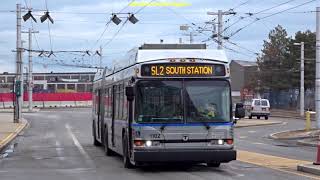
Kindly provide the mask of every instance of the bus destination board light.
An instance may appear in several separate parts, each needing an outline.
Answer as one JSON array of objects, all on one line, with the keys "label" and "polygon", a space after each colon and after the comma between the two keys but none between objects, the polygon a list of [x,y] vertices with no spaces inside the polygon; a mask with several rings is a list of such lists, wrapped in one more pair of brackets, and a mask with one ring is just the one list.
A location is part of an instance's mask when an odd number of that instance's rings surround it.
[{"label": "bus destination board light", "polygon": [[225,76],[226,74],[224,65],[216,64],[203,64],[183,63],[179,63],[175,64],[169,63],[163,63],[159,64],[148,64],[142,65],[141,70],[141,76],[160,77],[201,77],[205,76],[206,77]]}]

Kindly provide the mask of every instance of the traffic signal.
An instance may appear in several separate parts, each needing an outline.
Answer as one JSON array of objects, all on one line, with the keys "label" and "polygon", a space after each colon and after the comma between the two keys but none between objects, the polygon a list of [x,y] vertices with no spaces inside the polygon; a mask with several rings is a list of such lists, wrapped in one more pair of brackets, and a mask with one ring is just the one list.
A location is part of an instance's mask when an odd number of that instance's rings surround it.
[{"label": "traffic signal", "polygon": [[21,82],[20,81],[16,81],[15,86],[15,93],[17,97],[20,96],[21,96]]}]

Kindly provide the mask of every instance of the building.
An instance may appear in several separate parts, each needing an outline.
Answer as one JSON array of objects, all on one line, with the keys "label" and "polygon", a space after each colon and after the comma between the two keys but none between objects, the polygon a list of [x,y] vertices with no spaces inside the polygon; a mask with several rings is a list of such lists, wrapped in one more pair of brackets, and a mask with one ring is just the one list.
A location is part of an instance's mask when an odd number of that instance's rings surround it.
[{"label": "building", "polygon": [[253,82],[252,81],[255,77],[258,70],[258,66],[257,62],[252,61],[232,60],[230,64],[231,83],[232,95],[235,102],[238,102],[244,99],[244,96],[254,96],[253,91],[253,89],[248,88],[248,85]]},{"label": "building", "polygon": [[[33,73],[33,92],[37,93],[46,92],[50,93],[63,92],[92,92],[92,80],[93,82],[95,72],[80,72],[60,73],[56,73],[50,72],[52,73]],[[13,87],[15,75],[14,73],[9,73],[5,72],[0,75],[0,93],[7,93],[13,91]],[[25,93],[27,89],[26,85],[27,83],[27,76],[25,73],[24,89]]]}]

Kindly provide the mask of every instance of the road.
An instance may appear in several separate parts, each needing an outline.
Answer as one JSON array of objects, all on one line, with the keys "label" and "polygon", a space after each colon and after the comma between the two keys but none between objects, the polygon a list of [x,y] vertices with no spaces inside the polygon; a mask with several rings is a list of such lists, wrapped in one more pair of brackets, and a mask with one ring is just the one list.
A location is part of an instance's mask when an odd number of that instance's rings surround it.
[{"label": "road", "polygon": [[[26,114],[25,118],[30,122],[30,126],[22,135],[18,137],[14,143],[14,152],[10,153],[8,157],[0,159],[0,179],[3,180],[100,180],[145,180],[149,179],[158,180],[170,179],[175,180],[198,180],[217,179],[221,180],[240,179],[247,180],[260,178],[258,180],[285,179],[310,179],[306,175],[298,173],[290,173],[239,161],[234,161],[228,164],[224,164],[219,168],[209,168],[204,165],[197,165],[192,167],[177,165],[155,166],[146,168],[124,169],[121,158],[117,156],[113,157],[105,157],[102,148],[92,146],[91,130],[90,109],[75,109],[65,110],[61,109],[59,110],[47,110],[32,114]],[[237,149],[297,159],[307,160],[311,161],[314,157],[314,149],[302,147],[291,147],[290,142],[276,142],[265,137],[272,132],[289,129],[295,129],[299,126],[303,126],[303,122],[294,119],[293,121],[279,125],[261,127],[239,128],[235,131],[236,135]]]}]

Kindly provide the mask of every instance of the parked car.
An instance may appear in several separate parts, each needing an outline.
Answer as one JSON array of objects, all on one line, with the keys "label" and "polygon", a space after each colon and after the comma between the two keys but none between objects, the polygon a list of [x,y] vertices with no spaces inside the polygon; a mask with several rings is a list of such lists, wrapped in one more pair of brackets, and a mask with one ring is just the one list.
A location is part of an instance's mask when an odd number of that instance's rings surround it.
[{"label": "parked car", "polygon": [[266,121],[270,115],[270,104],[268,99],[253,99],[250,101],[245,103],[246,107],[246,113],[250,120],[254,116],[256,116],[258,120],[260,117],[264,117]]}]

